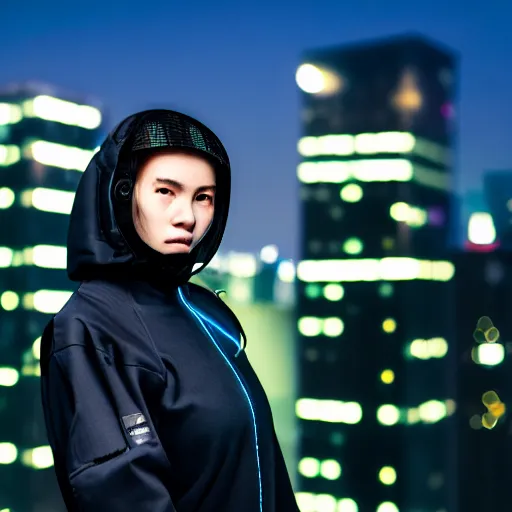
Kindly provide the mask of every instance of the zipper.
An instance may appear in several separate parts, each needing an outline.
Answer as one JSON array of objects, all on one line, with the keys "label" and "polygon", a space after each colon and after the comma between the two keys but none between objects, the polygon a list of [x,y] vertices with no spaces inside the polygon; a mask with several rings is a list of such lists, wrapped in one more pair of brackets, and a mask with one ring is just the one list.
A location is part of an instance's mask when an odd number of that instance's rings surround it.
[{"label": "zipper", "polygon": [[255,441],[255,445],[258,473],[259,492],[260,512],[263,512],[262,497],[262,488],[261,473],[259,453],[258,437],[255,412],[253,404],[249,394],[237,369],[233,366],[224,352],[218,344],[213,336],[205,324],[205,321],[212,324],[216,327],[231,340],[236,343],[236,340],[217,324],[213,320],[208,318],[204,313],[198,311],[187,302],[181,289],[178,287],[178,294],[181,301],[185,307],[189,310],[192,315],[198,322],[204,331],[213,343],[228,365],[237,379],[243,391],[250,408],[253,422],[253,426]]}]

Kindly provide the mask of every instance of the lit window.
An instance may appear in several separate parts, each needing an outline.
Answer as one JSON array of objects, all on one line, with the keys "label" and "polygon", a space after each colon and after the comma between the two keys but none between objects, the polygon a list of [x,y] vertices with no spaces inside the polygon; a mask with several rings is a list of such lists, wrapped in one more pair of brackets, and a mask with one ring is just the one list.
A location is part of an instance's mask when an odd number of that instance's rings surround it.
[{"label": "lit window", "polygon": [[495,343],[491,344],[483,344],[476,347],[472,350],[472,358],[474,362],[481,365],[490,366],[494,366],[499,364],[504,361],[505,354],[505,350],[503,345]]},{"label": "lit window", "polygon": [[338,301],[342,299],[344,295],[344,287],[338,284],[329,284],[324,287],[323,292],[325,298],[330,301]]},{"label": "lit window", "polygon": [[343,251],[347,253],[347,254],[356,255],[361,253],[363,249],[363,245],[360,239],[356,238],[348,238],[343,245]]},{"label": "lit window", "polygon": [[392,284],[388,283],[380,283],[378,292],[381,297],[383,297],[387,298],[392,296],[393,292],[393,288]]},{"label": "lit window", "polygon": [[421,227],[428,223],[428,214],[426,210],[418,207],[412,206],[402,202],[398,202],[393,204],[390,208],[390,215],[395,221],[404,223],[412,227]]},{"label": "lit window", "polygon": [[333,71],[309,63],[305,63],[300,65],[296,73],[296,82],[300,89],[307,93],[312,94],[330,95],[339,92],[341,89],[343,84],[340,76]]},{"label": "lit window", "polygon": [[17,124],[22,118],[22,111],[19,105],[6,103],[0,103],[0,125]]},{"label": "lit window", "polygon": [[304,282],[338,282],[401,281],[418,279],[440,281],[448,281],[453,278],[455,271],[453,263],[446,261],[439,261],[421,260],[405,257],[391,257],[380,259],[372,259],[368,258],[362,259],[320,260],[305,260],[298,263],[297,270],[297,277]]},{"label": "lit window", "polygon": [[50,446],[41,446],[32,449],[24,450],[22,454],[22,460],[23,464],[29,467],[36,469],[44,469],[53,466],[53,455]]},{"label": "lit window", "polygon": [[313,509],[317,511],[328,512],[336,512],[337,499],[333,496],[329,494],[318,494],[315,499],[315,509]]},{"label": "lit window", "polygon": [[399,422],[400,418],[400,410],[395,406],[390,404],[386,404],[379,407],[377,411],[377,418],[380,423],[387,426],[392,426]]},{"label": "lit window", "polygon": [[391,318],[388,318],[383,321],[382,328],[386,333],[390,334],[396,331],[397,325],[395,320]]},{"label": "lit window", "polygon": [[295,279],[295,265],[293,261],[286,260],[282,261],[278,264],[277,274],[280,280],[287,283],[292,283]]},{"label": "lit window", "polygon": [[399,510],[395,503],[389,502],[382,502],[378,507],[376,512],[399,512]]},{"label": "lit window", "polygon": [[389,237],[384,237],[382,240],[382,248],[385,250],[392,250],[395,246],[395,241],[393,238]]},{"label": "lit window", "polygon": [[338,507],[337,512],[359,512],[359,509],[357,504],[353,499],[347,498],[342,498],[338,503]]},{"label": "lit window", "polygon": [[319,475],[320,469],[320,464],[319,460],[311,457],[306,457],[301,460],[298,467],[300,474],[308,478],[313,478]]},{"label": "lit window", "polygon": [[303,317],[299,319],[298,325],[298,329],[301,334],[305,336],[311,337],[320,335],[322,331],[322,319],[314,317]]},{"label": "lit window", "polygon": [[5,187],[1,187],[0,190],[0,209],[6,209],[10,207],[11,207],[14,202],[15,198],[15,195],[12,189]]},{"label": "lit window", "polygon": [[380,469],[379,474],[379,480],[385,485],[393,485],[396,481],[397,476],[394,468],[389,466],[385,466]]},{"label": "lit window", "polygon": [[353,203],[357,202],[361,200],[363,196],[363,192],[362,187],[356,184],[348,184],[342,188],[340,192],[340,196],[343,201]]},{"label": "lit window", "polygon": [[49,96],[42,95],[26,101],[23,104],[24,115],[27,117],[38,117],[45,120],[59,122],[68,125],[77,126],[88,129],[94,129],[100,126],[102,117],[100,111],[96,108],[91,106],[78,104]]},{"label": "lit window", "polygon": [[305,288],[305,296],[311,299],[316,299],[320,297],[321,295],[321,288],[319,285],[315,284],[308,284]]},{"label": "lit window", "polygon": [[11,387],[17,384],[19,380],[19,373],[16,369],[7,367],[2,367],[4,368],[0,368],[0,386]]},{"label": "lit window", "polygon": [[0,464],[11,464],[16,461],[18,454],[17,448],[14,444],[7,442],[0,442]]},{"label": "lit window", "polygon": [[260,252],[260,258],[264,263],[271,264],[276,262],[278,258],[279,254],[278,247],[274,245],[269,245],[264,247],[263,247]]},{"label": "lit window", "polygon": [[56,167],[68,170],[84,171],[95,153],[95,150],[88,150],[40,140],[31,143],[25,149],[27,156],[44,165]]},{"label": "lit window", "polygon": [[380,376],[382,382],[386,384],[390,384],[394,382],[395,376],[394,372],[389,369],[383,370]]},{"label": "lit window", "polygon": [[33,207],[41,211],[64,214],[70,214],[71,212],[75,196],[75,193],[61,190],[44,188],[35,188],[37,189],[23,191],[21,195],[21,202],[24,207]]},{"label": "lit window", "polygon": [[34,358],[38,360],[40,359],[40,354],[41,336],[34,341],[32,348],[32,353]]},{"label": "lit window", "polygon": [[424,423],[435,423],[439,421],[447,416],[447,408],[446,404],[440,401],[436,400],[430,400],[419,405],[418,409],[420,418]]},{"label": "lit window", "polygon": [[0,296],[0,305],[3,309],[7,311],[11,311],[17,308],[19,304],[20,300],[18,294],[12,291],[4,291]]},{"label": "lit window", "polygon": [[335,460],[325,460],[321,462],[320,468],[320,472],[323,477],[329,480],[334,480],[338,479],[341,475],[341,467],[339,463]]},{"label": "lit window", "polygon": [[448,353],[448,342],[443,338],[434,338],[430,339],[414,339],[408,347],[407,354],[408,356],[424,360],[427,360],[431,358],[442,358]]},{"label": "lit window", "polygon": [[471,215],[468,226],[468,240],[472,243],[479,245],[485,245],[494,243],[496,239],[496,232],[493,219],[489,213],[482,212],[478,212]]},{"label": "lit window", "polygon": [[323,321],[323,332],[326,336],[331,337],[335,337],[339,336],[343,333],[344,329],[344,324],[341,319],[336,317],[326,318]]},{"label": "lit window", "polygon": [[42,313],[53,314],[59,312],[69,299],[73,292],[69,291],[45,290],[39,290],[34,293],[28,293],[24,294],[22,301],[24,309],[34,309]]},{"label": "lit window", "polygon": [[382,132],[380,133],[362,133],[355,136],[355,148],[357,153],[362,154],[391,153],[408,153],[412,151],[415,145],[416,139],[411,133],[405,132]]},{"label": "lit window", "polygon": [[21,152],[19,146],[9,145],[0,145],[0,166],[4,167],[12,165],[18,162],[21,158]]},{"label": "lit window", "polygon": [[302,419],[313,421],[322,421],[332,423],[337,423],[356,424],[360,422],[362,418],[362,409],[360,404],[356,402],[344,402],[336,400],[326,400],[302,398],[296,401],[296,416]]},{"label": "lit window", "polygon": [[13,260],[14,252],[13,250],[7,247],[0,247],[0,268],[6,268],[10,266],[11,266]]}]

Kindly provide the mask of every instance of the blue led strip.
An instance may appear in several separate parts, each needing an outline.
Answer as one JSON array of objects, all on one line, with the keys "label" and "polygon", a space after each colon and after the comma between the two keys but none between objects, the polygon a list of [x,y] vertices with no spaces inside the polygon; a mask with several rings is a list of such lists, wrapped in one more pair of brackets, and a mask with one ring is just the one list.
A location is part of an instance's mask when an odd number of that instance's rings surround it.
[{"label": "blue led strip", "polygon": [[[192,314],[196,318],[231,369],[236,377],[244,393],[249,404],[252,416],[255,438],[256,455],[258,470],[259,491],[260,507],[260,512],[263,512],[262,501],[262,491],[261,472],[259,454],[258,437],[255,413],[251,399],[238,373],[217,343],[203,322],[202,318],[203,318],[214,325],[217,326],[213,321],[209,319],[203,314],[198,312],[186,301],[180,288],[178,288],[178,292],[180,299],[185,306]],[[219,330],[224,331],[218,326]]]},{"label": "blue led strip", "polygon": [[240,341],[238,341],[230,334],[212,319],[208,317],[198,310],[194,310],[196,314],[200,317],[205,321],[214,327],[218,330],[235,344],[238,350],[235,356],[236,358],[242,349]]}]

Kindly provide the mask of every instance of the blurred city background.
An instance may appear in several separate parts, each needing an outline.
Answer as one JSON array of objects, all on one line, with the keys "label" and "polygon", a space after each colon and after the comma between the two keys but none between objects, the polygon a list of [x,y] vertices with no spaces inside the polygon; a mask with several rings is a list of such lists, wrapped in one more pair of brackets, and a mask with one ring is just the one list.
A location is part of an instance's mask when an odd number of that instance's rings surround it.
[{"label": "blurred city background", "polygon": [[0,492],[0,512],[63,512],[43,423],[39,390],[39,341],[43,327],[75,289],[66,276],[66,228],[75,190],[82,172],[109,130],[126,115],[151,107],[173,108],[199,118],[221,137],[232,159],[233,198],[227,231],[219,254],[198,279],[208,286],[227,290],[226,300],[238,315],[248,335],[248,354],[269,396],[279,436],[301,512],[485,512],[509,510],[512,478],[511,425],[507,411],[512,391],[510,353],[512,349],[512,153],[512,59],[511,4],[492,0],[486,4],[435,0],[428,2],[309,1],[295,2],[154,2],[154,6],[93,0],[76,5],[61,1],[0,2]]}]

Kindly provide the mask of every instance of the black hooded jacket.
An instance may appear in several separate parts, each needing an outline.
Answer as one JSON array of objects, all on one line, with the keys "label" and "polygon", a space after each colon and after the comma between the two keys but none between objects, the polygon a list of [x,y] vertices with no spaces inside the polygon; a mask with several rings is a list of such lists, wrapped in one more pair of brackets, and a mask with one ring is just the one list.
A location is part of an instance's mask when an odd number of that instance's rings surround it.
[{"label": "black hooded jacket", "polygon": [[139,124],[149,116],[161,115],[166,111],[147,111],[129,117],[111,132],[86,169],[78,188],[70,220],[68,243],[68,275],[81,285],[60,312],[46,325],[41,344],[41,371],[42,399],[49,442],[52,448],[58,483],[69,511],[118,512],[299,512],[276,435],[268,400],[242,348],[240,324],[224,303],[211,291],[187,282],[196,267],[203,268],[217,252],[227,220],[230,180],[227,154],[217,169],[217,184],[223,204],[216,208],[212,227],[193,252],[177,265],[175,259],[139,252],[120,227],[115,213],[124,194],[119,195],[119,181],[128,177],[122,169],[120,156]]}]

